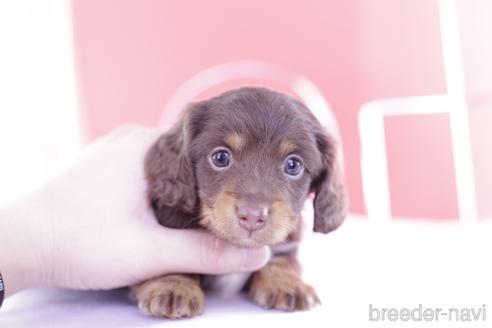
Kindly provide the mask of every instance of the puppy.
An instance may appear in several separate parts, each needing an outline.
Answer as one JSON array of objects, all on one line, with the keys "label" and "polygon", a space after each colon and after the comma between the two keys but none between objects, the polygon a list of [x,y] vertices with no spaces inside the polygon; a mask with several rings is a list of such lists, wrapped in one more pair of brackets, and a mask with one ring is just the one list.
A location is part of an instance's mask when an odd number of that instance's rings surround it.
[{"label": "puppy", "polygon": [[[310,193],[314,192],[314,232],[327,233],[337,228],[344,220],[347,203],[341,172],[337,162],[334,142],[305,105],[289,96],[262,88],[247,87],[226,92],[214,98],[189,105],[181,119],[170,131],[161,136],[148,152],[145,167],[148,184],[148,197],[159,223],[167,227],[182,229],[204,229],[224,240],[243,247],[271,246],[273,257],[265,267],[244,277],[239,274],[234,275],[238,289],[243,288],[254,302],[263,307],[291,311],[308,309],[319,302],[314,289],[301,280],[296,255],[303,205]],[[173,274],[155,278],[130,288],[143,314],[172,318],[191,317],[202,312],[204,305],[204,286],[228,285],[228,276],[209,276],[185,274]]]}]

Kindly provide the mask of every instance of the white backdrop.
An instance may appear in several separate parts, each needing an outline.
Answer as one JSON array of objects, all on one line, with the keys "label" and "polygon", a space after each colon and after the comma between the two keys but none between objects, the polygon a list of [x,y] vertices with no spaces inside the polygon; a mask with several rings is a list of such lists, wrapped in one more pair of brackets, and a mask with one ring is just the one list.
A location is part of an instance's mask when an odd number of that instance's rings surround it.
[{"label": "white backdrop", "polygon": [[70,1],[62,0],[0,0],[0,204],[12,199],[34,187],[75,152],[79,146],[81,140],[75,83],[73,42]]}]

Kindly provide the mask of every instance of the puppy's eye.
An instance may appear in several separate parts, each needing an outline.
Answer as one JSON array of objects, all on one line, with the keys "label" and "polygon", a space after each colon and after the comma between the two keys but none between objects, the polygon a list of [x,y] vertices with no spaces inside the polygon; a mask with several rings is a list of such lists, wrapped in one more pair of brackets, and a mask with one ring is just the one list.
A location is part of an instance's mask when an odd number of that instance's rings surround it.
[{"label": "puppy's eye", "polygon": [[286,159],[284,163],[284,171],[287,175],[295,177],[295,176],[299,176],[303,171],[303,166],[300,160],[296,157],[291,156]]},{"label": "puppy's eye", "polygon": [[231,155],[229,151],[225,149],[218,149],[214,151],[213,150],[211,157],[210,156],[210,161],[212,165],[215,169],[223,169],[227,167],[231,164]]}]

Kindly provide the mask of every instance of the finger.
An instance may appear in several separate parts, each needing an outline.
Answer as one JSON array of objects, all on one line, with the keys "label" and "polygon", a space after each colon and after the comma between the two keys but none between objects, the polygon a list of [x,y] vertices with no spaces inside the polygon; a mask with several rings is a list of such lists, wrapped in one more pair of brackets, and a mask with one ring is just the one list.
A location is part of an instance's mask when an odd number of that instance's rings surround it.
[{"label": "finger", "polygon": [[265,265],[268,261],[270,257],[270,250],[268,247],[254,248],[241,248],[219,239],[213,235],[207,232],[194,230],[180,230],[157,227],[154,232],[155,236],[155,242],[153,246],[160,260],[154,262],[164,270],[176,272],[184,272],[210,274],[220,274],[236,272],[253,271],[257,270]]}]

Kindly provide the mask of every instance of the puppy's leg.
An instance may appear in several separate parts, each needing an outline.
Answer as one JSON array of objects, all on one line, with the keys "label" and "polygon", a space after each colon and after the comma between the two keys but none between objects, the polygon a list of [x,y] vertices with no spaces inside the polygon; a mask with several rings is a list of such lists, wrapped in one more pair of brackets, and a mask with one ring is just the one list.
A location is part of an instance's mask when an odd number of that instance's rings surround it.
[{"label": "puppy's leg", "polygon": [[308,309],[320,303],[313,287],[306,284],[301,280],[299,272],[299,265],[293,255],[275,256],[263,269],[254,273],[250,281],[248,292],[249,297],[256,303],[264,307],[289,311],[304,310]]},{"label": "puppy's leg", "polygon": [[131,287],[131,297],[137,300],[139,308],[144,314],[170,318],[182,318],[191,317],[201,313],[204,307],[204,294],[200,286],[200,281],[197,275],[174,274],[155,278]]}]

